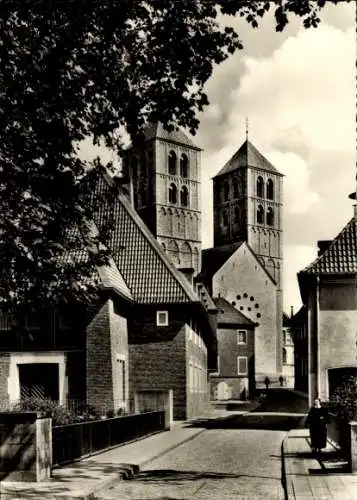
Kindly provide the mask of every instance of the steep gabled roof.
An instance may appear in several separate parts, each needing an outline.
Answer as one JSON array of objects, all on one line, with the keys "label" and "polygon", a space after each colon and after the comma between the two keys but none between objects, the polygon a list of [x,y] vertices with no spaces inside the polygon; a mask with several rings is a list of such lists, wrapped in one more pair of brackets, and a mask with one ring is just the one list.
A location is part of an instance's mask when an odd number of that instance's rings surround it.
[{"label": "steep gabled roof", "polygon": [[268,172],[270,172],[276,175],[283,176],[255,147],[252,143],[246,140],[237,151],[231,158],[213,178],[215,178],[244,167],[249,167],[254,168]]},{"label": "steep gabled roof", "polygon": [[218,310],[217,321],[218,326],[224,324],[228,325],[229,324],[237,326],[243,326],[252,328],[257,325],[243,314],[239,311],[225,299],[221,297],[217,297],[219,298],[214,298],[214,301]]},{"label": "steep gabled roof", "polygon": [[[110,239],[108,245],[114,261],[128,286],[135,301],[142,304],[159,304],[200,302],[191,286],[171,262],[159,244],[130,203],[126,195],[120,192],[111,202],[107,202],[96,215],[97,226],[100,228],[106,217],[113,216],[114,220],[114,226],[110,234]],[[110,180],[102,178],[98,183],[97,189],[102,193],[109,187]]]},{"label": "steep gabled roof", "polygon": [[200,278],[202,279],[206,286],[211,286],[211,282],[214,275],[243,243],[243,241],[202,250],[202,270],[200,274]]},{"label": "steep gabled roof", "polygon": [[152,123],[148,125],[144,131],[145,140],[148,141],[156,139],[160,139],[164,141],[176,143],[182,145],[184,145],[197,150],[201,150],[201,148],[197,147],[194,143],[191,138],[186,135],[181,129],[177,129],[170,132],[165,130],[162,123],[160,122],[154,124]]},{"label": "steep gabled roof", "polygon": [[354,216],[330,244],[325,251],[308,266],[302,270],[299,274],[311,274],[315,275],[322,274],[357,274],[357,221]]}]

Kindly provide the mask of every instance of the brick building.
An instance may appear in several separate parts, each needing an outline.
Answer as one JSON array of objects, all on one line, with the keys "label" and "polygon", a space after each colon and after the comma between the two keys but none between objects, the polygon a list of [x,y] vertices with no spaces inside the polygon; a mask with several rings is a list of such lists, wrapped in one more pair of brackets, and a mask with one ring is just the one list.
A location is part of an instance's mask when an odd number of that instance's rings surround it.
[{"label": "brick building", "polygon": [[[107,244],[115,262],[125,281],[135,302],[128,320],[129,368],[129,392],[132,400],[173,390],[174,419],[185,419],[201,413],[205,410],[208,399],[208,369],[215,369],[217,359],[215,329],[216,309],[202,285],[193,288],[191,276],[187,276],[186,270],[179,271],[134,208],[126,189],[119,186],[117,196],[100,209],[96,217],[96,222],[99,228],[111,220],[114,224]],[[110,180],[103,178],[97,185],[98,192],[103,194],[109,188]]]},{"label": "brick building", "polygon": [[251,320],[257,323],[255,331],[255,379],[259,387],[264,385],[264,380],[267,375],[274,386],[279,384],[279,377],[282,373],[282,270],[283,264],[282,241],[282,176],[247,139],[238,150],[213,179],[214,217],[214,247],[202,251],[202,279],[213,297],[223,297]]},{"label": "brick building", "polygon": [[244,399],[251,396],[254,392],[255,382],[254,351],[254,331],[256,324],[239,311],[226,300],[220,297],[214,300],[218,310],[217,319],[217,339],[218,359],[217,372],[210,375],[211,393],[212,400],[233,400]]},{"label": "brick building", "polygon": [[355,205],[355,214],[334,240],[319,242],[319,254],[316,260],[298,274],[301,295],[307,316],[308,356],[308,378],[309,404],[317,396],[327,400],[341,381],[342,376],[348,374],[357,374],[356,326],[357,322],[357,214]]},{"label": "brick building", "polygon": [[282,366],[283,386],[290,388],[294,388],[294,345],[293,338],[292,321],[292,317],[290,317],[285,313],[283,313],[282,348]]},{"label": "brick building", "polygon": [[40,314],[29,313],[16,319],[16,324],[3,314],[0,319],[0,391],[1,403],[6,407],[9,403],[30,397],[51,399],[63,404],[70,400],[79,404],[88,403],[97,407],[115,409],[128,407],[128,394],[126,390],[128,377],[128,363],[122,367],[117,363],[118,357],[127,360],[128,347],[127,338],[127,317],[133,302],[131,294],[113,261],[107,266],[99,267],[93,277],[100,288],[100,301],[89,308],[68,305],[41,311]]}]

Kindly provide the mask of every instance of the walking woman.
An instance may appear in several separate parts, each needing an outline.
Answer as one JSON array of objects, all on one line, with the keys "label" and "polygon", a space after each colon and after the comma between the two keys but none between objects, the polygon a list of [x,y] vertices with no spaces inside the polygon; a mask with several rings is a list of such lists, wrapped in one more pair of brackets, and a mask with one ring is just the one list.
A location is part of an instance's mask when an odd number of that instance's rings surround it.
[{"label": "walking woman", "polygon": [[323,408],[321,405],[321,401],[317,398],[314,402],[314,406],[310,410],[307,417],[305,425],[309,427],[310,433],[311,447],[313,451],[317,451],[319,452],[326,447],[327,435],[327,424],[329,421],[329,417],[327,409]]}]

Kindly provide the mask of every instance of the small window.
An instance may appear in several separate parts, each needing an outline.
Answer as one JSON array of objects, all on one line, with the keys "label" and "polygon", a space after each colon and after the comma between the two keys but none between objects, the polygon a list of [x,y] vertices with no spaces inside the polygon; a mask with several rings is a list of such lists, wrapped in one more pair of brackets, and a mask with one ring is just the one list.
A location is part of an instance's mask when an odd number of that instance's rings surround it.
[{"label": "small window", "polygon": [[168,326],[169,322],[168,321],[168,311],[157,311],[156,322],[157,326]]},{"label": "small window", "polygon": [[267,184],[266,191],[266,195],[267,199],[272,200],[274,200],[274,184],[272,180],[273,179],[268,179]]},{"label": "small window", "polygon": [[225,210],[224,210],[222,215],[223,221],[223,226],[226,227],[228,226],[228,212]]},{"label": "small window", "polygon": [[170,151],[169,155],[168,156],[168,171],[170,175],[176,175],[177,166],[176,165],[177,159],[176,155],[174,151]]},{"label": "small window", "polygon": [[237,359],[237,363],[238,375],[247,375],[248,373],[248,368],[247,357],[242,357],[240,355]]},{"label": "small window", "polygon": [[257,179],[256,190],[258,199],[259,198],[263,198],[264,196],[264,182],[262,177],[260,175]]},{"label": "small window", "polygon": [[287,352],[285,348],[283,348],[282,353],[282,362],[283,364],[287,364]]},{"label": "small window", "polygon": [[257,223],[259,224],[263,224],[264,222],[264,210],[262,206],[263,205],[259,205],[257,211]]},{"label": "small window", "polygon": [[181,205],[187,207],[189,204],[189,197],[188,190],[186,186],[181,187],[180,198]]},{"label": "small window", "polygon": [[229,199],[229,192],[230,190],[228,181],[227,180],[224,184],[224,201],[228,201]]},{"label": "small window", "polygon": [[177,188],[175,184],[171,184],[169,188],[169,202],[173,204],[176,204],[177,202]]},{"label": "small window", "polygon": [[237,343],[240,345],[246,345],[247,343],[247,331],[243,330],[239,330],[237,333]]},{"label": "small window", "polygon": [[188,158],[186,154],[182,154],[181,158],[180,159],[180,173],[181,177],[186,178],[188,177]]},{"label": "small window", "polygon": [[272,208],[273,207],[268,207],[267,212],[267,225],[272,226],[274,225],[274,212]]}]

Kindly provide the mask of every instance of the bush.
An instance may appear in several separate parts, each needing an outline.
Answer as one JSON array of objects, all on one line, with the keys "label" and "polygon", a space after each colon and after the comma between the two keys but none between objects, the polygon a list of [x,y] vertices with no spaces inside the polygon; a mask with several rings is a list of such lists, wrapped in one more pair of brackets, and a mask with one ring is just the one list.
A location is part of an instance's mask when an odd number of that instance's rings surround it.
[{"label": "bush", "polygon": [[11,411],[34,411],[48,414],[52,419],[52,425],[57,426],[64,425],[91,420],[100,418],[98,414],[93,408],[85,405],[81,408],[76,410],[78,412],[70,411],[65,406],[57,404],[58,402],[47,399],[29,398],[25,398],[14,405],[11,409]]},{"label": "bush", "polygon": [[336,414],[338,419],[344,422],[348,422],[357,419],[357,376],[347,376],[341,379],[341,383],[334,392],[328,404],[329,411]]}]

